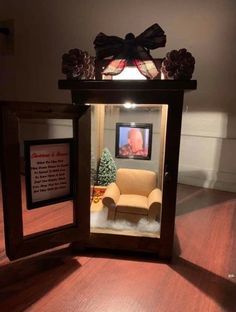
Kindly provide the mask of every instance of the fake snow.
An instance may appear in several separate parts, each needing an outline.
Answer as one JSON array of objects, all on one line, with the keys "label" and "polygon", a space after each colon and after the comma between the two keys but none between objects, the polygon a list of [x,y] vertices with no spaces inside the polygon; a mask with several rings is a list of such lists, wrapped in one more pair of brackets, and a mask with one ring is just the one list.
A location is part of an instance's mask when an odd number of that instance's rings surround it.
[{"label": "fake snow", "polygon": [[129,230],[141,232],[156,232],[160,231],[160,223],[154,220],[152,221],[147,220],[149,219],[144,218],[140,219],[138,223],[132,223],[128,221],[124,220],[107,220],[108,209],[106,208],[105,208],[101,211],[95,212],[91,212],[90,222],[91,226],[91,227],[100,228],[105,228],[119,230]]}]

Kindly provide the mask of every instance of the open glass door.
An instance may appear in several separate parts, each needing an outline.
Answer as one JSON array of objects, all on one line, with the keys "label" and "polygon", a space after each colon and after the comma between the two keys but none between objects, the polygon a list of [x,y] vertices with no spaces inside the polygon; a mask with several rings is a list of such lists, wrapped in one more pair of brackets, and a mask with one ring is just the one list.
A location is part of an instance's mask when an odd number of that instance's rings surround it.
[{"label": "open glass door", "polygon": [[16,259],[57,246],[74,241],[80,241],[81,244],[85,243],[89,236],[90,180],[90,128],[86,126],[90,123],[90,107],[59,104],[29,103],[7,103],[1,103],[1,168],[5,237],[6,253],[10,260]]}]

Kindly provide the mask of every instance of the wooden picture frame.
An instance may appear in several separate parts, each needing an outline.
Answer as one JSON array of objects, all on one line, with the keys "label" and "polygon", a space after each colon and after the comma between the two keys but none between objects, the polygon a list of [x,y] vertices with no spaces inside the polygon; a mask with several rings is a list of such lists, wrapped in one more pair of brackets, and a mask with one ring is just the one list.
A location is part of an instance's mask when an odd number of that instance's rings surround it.
[{"label": "wooden picture frame", "polygon": [[42,140],[24,141],[25,168],[26,192],[27,209],[33,209],[73,199],[73,163],[72,159],[73,149],[73,140],[68,138],[69,139],[52,139]]},{"label": "wooden picture frame", "polygon": [[131,122],[129,123],[116,123],[116,132],[115,155],[116,158],[125,158],[132,159],[149,160],[151,159],[152,141],[152,124],[148,123],[137,123]]}]

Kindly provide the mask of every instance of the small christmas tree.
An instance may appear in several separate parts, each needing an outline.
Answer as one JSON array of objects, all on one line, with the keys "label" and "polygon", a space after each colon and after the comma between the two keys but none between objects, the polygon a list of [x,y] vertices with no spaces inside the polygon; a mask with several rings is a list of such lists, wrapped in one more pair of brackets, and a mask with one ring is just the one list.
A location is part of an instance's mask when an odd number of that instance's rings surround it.
[{"label": "small christmas tree", "polygon": [[115,181],[116,177],[116,170],[117,170],[115,162],[110,152],[107,148],[104,148],[100,161],[98,171],[98,185],[106,186],[111,183]]}]

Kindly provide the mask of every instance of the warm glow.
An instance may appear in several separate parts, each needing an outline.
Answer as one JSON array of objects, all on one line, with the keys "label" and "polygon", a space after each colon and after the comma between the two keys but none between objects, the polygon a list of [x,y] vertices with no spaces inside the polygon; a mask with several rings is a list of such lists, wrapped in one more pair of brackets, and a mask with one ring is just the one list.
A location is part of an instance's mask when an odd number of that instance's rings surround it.
[{"label": "warm glow", "polygon": [[136,105],[135,103],[127,102],[123,104],[124,107],[128,109],[133,109],[137,106]]},{"label": "warm glow", "polygon": [[114,80],[146,80],[146,76],[145,78],[139,71],[136,66],[126,66],[123,71],[118,75],[115,75],[111,78]]},{"label": "warm glow", "polygon": [[[126,66],[123,71],[118,75],[115,75],[111,78],[114,80],[146,80],[146,77],[143,76],[135,66]],[[127,102],[122,105],[127,109],[133,109],[137,106],[136,105],[135,103]]]}]

